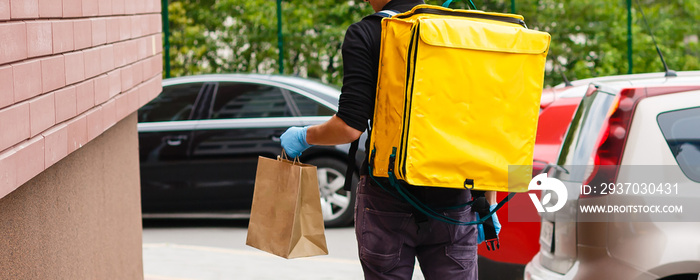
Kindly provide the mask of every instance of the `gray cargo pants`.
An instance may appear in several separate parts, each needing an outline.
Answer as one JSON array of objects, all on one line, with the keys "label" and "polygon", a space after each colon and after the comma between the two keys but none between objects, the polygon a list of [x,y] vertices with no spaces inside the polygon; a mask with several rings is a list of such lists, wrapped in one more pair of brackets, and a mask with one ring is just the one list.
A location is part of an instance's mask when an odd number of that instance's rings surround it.
[{"label": "gray cargo pants", "polygon": [[[416,256],[426,280],[477,279],[477,226],[457,226],[427,218],[421,214],[405,201],[380,188],[370,177],[362,176],[358,185],[355,215],[355,228],[358,244],[359,256],[364,273],[365,279],[412,279]],[[418,190],[417,196],[427,205],[458,205],[471,199],[471,193],[466,190],[458,190],[435,188],[428,190]],[[461,221],[472,221],[476,218],[469,205],[458,209],[443,211],[445,215]]]}]

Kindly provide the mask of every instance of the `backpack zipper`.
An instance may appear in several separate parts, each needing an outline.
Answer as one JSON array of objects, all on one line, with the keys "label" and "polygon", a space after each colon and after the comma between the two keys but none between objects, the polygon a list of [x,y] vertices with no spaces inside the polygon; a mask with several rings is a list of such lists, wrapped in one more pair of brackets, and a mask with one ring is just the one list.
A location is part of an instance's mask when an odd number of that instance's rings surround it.
[{"label": "backpack zipper", "polygon": [[[403,116],[404,120],[402,132],[400,149],[398,157],[398,163],[401,168],[397,171],[404,180],[406,179],[406,170],[407,148],[406,146],[408,142],[410,126],[410,121],[413,92],[415,81],[415,71],[417,59],[419,26],[416,27],[411,37],[411,43],[409,46],[408,58],[409,64],[407,78],[409,78],[406,83],[410,83],[410,89],[407,85],[406,89],[404,105],[404,114]],[[413,48],[413,53],[410,52]]]},{"label": "backpack zipper", "polygon": [[469,13],[460,12],[454,11],[448,11],[439,9],[429,8],[418,8],[413,13],[404,15],[397,16],[398,19],[407,18],[417,14],[429,14],[442,15],[473,18],[491,20],[504,22],[508,23],[517,24],[527,28],[526,24],[523,20],[511,17],[494,15],[489,14]]}]

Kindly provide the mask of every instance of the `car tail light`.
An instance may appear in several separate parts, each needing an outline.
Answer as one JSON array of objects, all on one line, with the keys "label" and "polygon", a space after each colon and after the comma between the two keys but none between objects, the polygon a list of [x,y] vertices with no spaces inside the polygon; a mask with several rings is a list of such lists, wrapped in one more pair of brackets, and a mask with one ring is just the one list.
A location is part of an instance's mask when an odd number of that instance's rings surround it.
[{"label": "car tail light", "polygon": [[[609,112],[606,124],[602,128],[594,158],[594,165],[593,170],[586,180],[584,180],[584,185],[595,186],[600,186],[601,183],[610,183],[615,182],[629,130],[631,126],[632,118],[637,105],[643,98],[667,94],[700,89],[700,86],[675,86],[673,87],[626,88],[622,90],[613,103]],[[592,194],[590,195],[581,195],[581,198],[600,196]]]}]

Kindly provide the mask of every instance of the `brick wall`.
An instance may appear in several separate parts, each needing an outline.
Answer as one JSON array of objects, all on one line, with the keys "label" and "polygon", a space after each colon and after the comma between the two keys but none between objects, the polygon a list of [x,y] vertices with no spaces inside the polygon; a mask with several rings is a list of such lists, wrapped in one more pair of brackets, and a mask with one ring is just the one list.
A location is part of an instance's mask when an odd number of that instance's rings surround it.
[{"label": "brick wall", "polygon": [[155,97],[161,92],[162,46],[160,0],[0,0],[0,199],[4,196],[87,143]]}]

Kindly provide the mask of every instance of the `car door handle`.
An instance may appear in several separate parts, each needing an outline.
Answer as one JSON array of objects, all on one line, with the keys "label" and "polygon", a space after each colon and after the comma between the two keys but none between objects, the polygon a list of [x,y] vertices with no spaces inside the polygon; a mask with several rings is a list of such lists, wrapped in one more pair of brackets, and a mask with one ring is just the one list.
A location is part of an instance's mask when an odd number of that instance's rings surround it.
[{"label": "car door handle", "polygon": [[171,136],[165,137],[165,142],[170,146],[177,146],[181,145],[183,140],[187,140],[187,135],[180,135],[176,136]]}]

